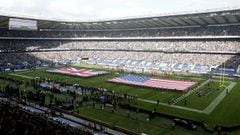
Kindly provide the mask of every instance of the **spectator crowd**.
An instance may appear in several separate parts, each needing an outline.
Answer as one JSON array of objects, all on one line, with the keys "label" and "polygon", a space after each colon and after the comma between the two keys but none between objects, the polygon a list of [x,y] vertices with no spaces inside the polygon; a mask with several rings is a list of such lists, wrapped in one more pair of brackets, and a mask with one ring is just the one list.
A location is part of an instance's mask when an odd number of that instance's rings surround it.
[{"label": "spectator crowd", "polygon": [[0,41],[0,51],[3,52],[7,52],[30,51],[37,51],[49,49],[55,50],[59,50],[59,49],[63,50],[90,49],[101,49],[124,50],[134,50],[167,51],[187,51],[189,52],[194,51],[201,51],[212,52],[216,51],[221,52],[234,52],[232,53],[240,52],[240,42],[238,41],[43,41],[21,40],[11,41],[4,40]]},{"label": "spectator crowd", "polygon": [[74,128],[60,124],[57,123],[49,119],[44,115],[32,112],[30,112],[26,111],[19,107],[19,106],[4,102],[0,101],[0,110],[1,108],[0,115],[0,134],[3,135],[86,135],[90,134],[90,133],[79,128]]},{"label": "spectator crowd", "polygon": [[41,40],[22,40],[18,39],[14,40],[0,40],[0,69],[4,66],[13,64],[14,65],[21,63],[29,63],[33,64],[46,62],[56,62],[60,63],[77,62],[81,61],[82,58],[93,59],[97,62],[103,59],[113,61],[116,59],[121,59],[125,61],[131,60],[144,61],[155,63],[167,63],[171,64],[178,63],[183,63],[191,65],[199,64],[200,65],[215,66],[220,65],[227,60],[227,65],[236,67],[240,64],[239,59],[240,45],[239,41],[237,39],[233,40],[160,40],[156,41],[152,40],[128,40],[114,41],[106,40],[98,41],[94,40],[90,41],[78,41],[70,39],[63,40],[53,39],[43,39],[44,37],[51,38],[56,37],[60,38],[89,37],[151,37],[178,36],[224,36],[239,35],[239,25],[230,25],[228,26],[217,26],[195,27],[173,28],[126,30],[120,30],[78,31],[53,31],[49,30],[29,31],[10,31],[5,29],[1,29],[0,34],[1,37],[34,37],[41,38]]},{"label": "spectator crowd", "polygon": [[8,29],[1,29],[0,32],[0,37],[41,37],[56,38],[56,37],[60,38],[64,38],[91,37],[156,37],[177,36],[228,36],[230,35],[233,36],[238,36],[240,32],[240,26],[238,25],[228,25],[224,26],[208,26],[186,27],[180,27],[175,28],[173,27],[169,28],[165,28],[143,29],[120,29],[122,30],[118,29],[96,30],[78,30],[80,31],[74,30],[59,30],[52,31],[48,29],[47,30],[43,29],[39,31],[8,31]]}]

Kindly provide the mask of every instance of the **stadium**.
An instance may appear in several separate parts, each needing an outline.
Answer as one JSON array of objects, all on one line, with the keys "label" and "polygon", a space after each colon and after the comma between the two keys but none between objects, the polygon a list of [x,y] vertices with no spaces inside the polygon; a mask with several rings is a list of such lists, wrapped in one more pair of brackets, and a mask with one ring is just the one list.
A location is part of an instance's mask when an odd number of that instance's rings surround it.
[{"label": "stadium", "polygon": [[189,135],[228,134],[233,135],[240,134],[240,109],[239,105],[240,87],[240,9],[221,9],[195,12],[167,14],[152,16],[135,17],[88,21],[69,21],[49,20],[32,17],[0,14],[0,95],[1,102],[0,107],[0,134],[5,135],[21,134],[28,135],[43,135],[58,134],[62,135],[79,134],[123,135],[127,134],[138,135],[142,134],[155,135]]}]

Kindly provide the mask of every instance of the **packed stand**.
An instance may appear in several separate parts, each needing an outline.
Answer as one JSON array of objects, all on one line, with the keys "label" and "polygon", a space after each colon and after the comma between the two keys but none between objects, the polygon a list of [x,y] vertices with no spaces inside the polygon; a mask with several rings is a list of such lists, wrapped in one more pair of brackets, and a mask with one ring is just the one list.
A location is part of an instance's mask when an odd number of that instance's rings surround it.
[{"label": "packed stand", "polygon": [[30,63],[34,63],[34,61],[41,60],[47,60],[55,62],[77,61],[81,60],[82,58],[109,59],[113,60],[114,59],[118,59],[120,58],[126,60],[130,59],[139,60],[143,60],[155,62],[159,61],[169,63],[186,63],[193,64],[212,65],[216,65],[220,64],[225,61],[229,60],[234,55],[227,55],[203,54],[171,53],[148,52],[142,52],[114,51],[54,51],[52,52],[39,52],[23,53],[25,54],[19,53],[14,53],[0,54],[1,60],[0,62],[3,63],[9,62],[14,63],[22,62],[26,61]]},{"label": "packed stand", "polygon": [[210,52],[208,53],[215,52],[234,52],[232,53],[240,52],[240,42],[236,40],[237,41],[33,41],[27,40],[29,41],[24,41],[20,40],[12,41],[2,40],[4,41],[0,41],[0,52],[22,52],[26,51],[29,52],[33,51],[56,50],[65,50],[88,49],[100,49],[123,50],[130,50],[137,51],[135,50],[150,51],[164,51],[168,52],[170,51],[177,52],[181,51],[194,52]]},{"label": "packed stand", "polygon": [[73,128],[69,126],[59,124],[49,119],[44,115],[36,113],[29,112],[22,109],[16,105],[13,105],[5,102],[1,102],[0,105],[0,110],[1,108],[0,115],[0,134],[3,135],[87,135],[91,133],[89,133],[83,129]]},{"label": "packed stand", "polygon": [[88,37],[156,37],[177,36],[238,36],[240,32],[240,26],[238,25],[230,25],[226,26],[205,26],[191,27],[165,28],[143,29],[131,29],[121,30],[117,29],[109,30],[84,30],[78,31],[74,30],[66,31],[52,31],[48,29],[49,30],[29,31],[10,31],[7,29],[1,29],[0,32],[0,37],[39,37],[44,38],[42,37],[53,38],[67,38]]}]

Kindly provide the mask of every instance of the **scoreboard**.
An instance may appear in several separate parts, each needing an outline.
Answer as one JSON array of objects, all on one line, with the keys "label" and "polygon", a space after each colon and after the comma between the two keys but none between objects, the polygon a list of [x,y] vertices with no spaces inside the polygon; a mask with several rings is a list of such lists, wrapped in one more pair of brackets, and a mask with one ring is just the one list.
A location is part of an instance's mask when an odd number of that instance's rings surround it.
[{"label": "scoreboard", "polygon": [[9,30],[33,30],[33,31],[38,29],[37,26],[37,21],[35,20],[19,19],[17,18],[9,18]]}]

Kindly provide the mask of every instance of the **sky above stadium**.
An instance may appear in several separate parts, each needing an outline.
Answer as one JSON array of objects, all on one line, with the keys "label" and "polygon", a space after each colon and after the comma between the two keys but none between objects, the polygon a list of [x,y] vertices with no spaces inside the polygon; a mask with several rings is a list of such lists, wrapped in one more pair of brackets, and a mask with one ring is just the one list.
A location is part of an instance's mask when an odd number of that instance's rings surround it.
[{"label": "sky above stadium", "polygon": [[30,16],[38,18],[47,19],[53,19],[73,21],[89,21],[109,19],[116,19],[126,17],[134,17],[151,15],[155,15],[167,13],[187,12],[194,11],[201,11],[209,9],[218,9],[231,7],[236,8],[240,8],[240,0],[0,0],[0,14],[8,14],[20,16]]}]

